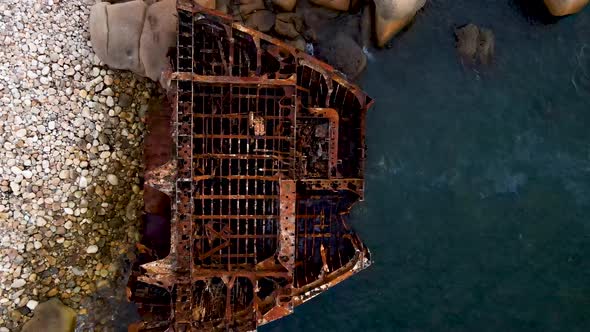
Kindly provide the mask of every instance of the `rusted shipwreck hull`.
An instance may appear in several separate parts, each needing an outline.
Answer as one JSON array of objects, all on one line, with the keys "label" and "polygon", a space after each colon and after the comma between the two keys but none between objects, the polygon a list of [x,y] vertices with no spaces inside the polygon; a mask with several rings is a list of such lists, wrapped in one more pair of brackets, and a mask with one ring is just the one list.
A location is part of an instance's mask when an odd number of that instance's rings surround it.
[{"label": "rusted shipwreck hull", "polygon": [[179,20],[177,49],[171,56],[172,70],[167,76],[170,87],[167,108],[149,115],[149,133],[146,139],[146,227],[149,234],[140,246],[143,253],[129,282],[130,300],[138,305],[142,321],[133,327],[142,331],[249,331],[293,312],[293,308],[370,265],[370,252],[345,222],[351,206],[363,198],[365,148],[364,139],[365,114],[373,101],[327,65],[275,39],[232,22],[230,18],[186,1],[177,2]]}]

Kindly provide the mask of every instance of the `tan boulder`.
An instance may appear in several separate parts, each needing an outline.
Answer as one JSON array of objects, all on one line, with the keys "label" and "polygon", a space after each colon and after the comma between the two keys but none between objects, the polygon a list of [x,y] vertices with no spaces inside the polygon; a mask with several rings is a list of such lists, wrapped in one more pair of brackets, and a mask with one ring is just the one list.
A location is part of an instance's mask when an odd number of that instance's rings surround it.
[{"label": "tan boulder", "polygon": [[296,4],[296,0],[272,0],[272,3],[276,6],[280,8],[285,11],[293,11],[293,8],[294,10]]},{"label": "tan boulder", "polygon": [[168,66],[168,62],[167,53],[170,48],[176,46],[177,27],[176,4],[176,0],[162,0],[148,7],[146,14],[146,18],[140,41],[140,58],[145,70],[145,75],[155,81],[159,80],[163,72]]},{"label": "tan boulder", "polygon": [[147,5],[142,1],[139,0],[116,4],[110,4],[106,2],[98,3],[92,6],[89,20],[91,40],[91,43],[97,56],[111,68],[131,70],[139,74],[143,75],[144,71],[140,61],[139,52],[139,43],[142,31]]},{"label": "tan boulder", "polygon": [[66,306],[57,298],[53,298],[38,305],[35,309],[33,317],[29,321],[25,323],[22,329],[22,332],[38,332],[42,331],[47,332],[73,332],[76,324],[76,312],[72,309]]},{"label": "tan boulder", "polygon": [[557,16],[563,16],[572,14],[576,13],[580,11],[587,5],[590,0],[544,0],[545,4],[549,10],[552,15]]},{"label": "tan boulder", "polygon": [[390,39],[407,25],[411,22],[417,11],[424,6],[426,0],[375,0],[375,30],[377,43],[379,47],[385,46]]},{"label": "tan boulder", "polygon": [[326,8],[342,11],[348,11],[350,7],[350,0],[309,0],[313,3],[317,5],[322,6]]}]

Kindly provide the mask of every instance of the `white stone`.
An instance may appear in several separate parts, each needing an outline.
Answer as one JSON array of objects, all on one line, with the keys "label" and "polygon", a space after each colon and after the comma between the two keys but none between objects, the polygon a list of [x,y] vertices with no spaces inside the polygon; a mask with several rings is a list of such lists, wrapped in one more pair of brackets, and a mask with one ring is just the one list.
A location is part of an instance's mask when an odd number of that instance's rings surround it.
[{"label": "white stone", "polygon": [[47,222],[44,218],[39,216],[39,217],[36,218],[36,225],[40,227],[46,226]]},{"label": "white stone", "polygon": [[107,176],[107,180],[110,184],[114,186],[118,185],[118,179],[116,175],[112,174],[108,174]]},{"label": "white stone", "polygon": [[88,254],[92,254],[97,253],[99,249],[98,246],[94,245],[91,245],[87,247],[86,251]]},{"label": "white stone", "polygon": [[22,169],[17,166],[12,166],[11,168],[11,172],[16,175],[22,174]]},{"label": "white stone", "polygon": [[79,180],[79,187],[82,188],[86,188],[88,185],[88,181],[86,177],[82,176],[81,176]]},{"label": "white stone", "polygon": [[69,208],[64,208],[64,213],[68,215],[73,215],[74,213],[73,209]]},{"label": "white stone", "polygon": [[33,300],[29,300],[26,305],[30,310],[34,310],[37,306],[40,303],[37,301]]},{"label": "white stone", "polygon": [[15,279],[11,285],[11,288],[20,288],[26,285],[26,281],[23,279],[18,278],[20,279]]},{"label": "white stone", "polygon": [[23,138],[24,137],[27,135],[27,130],[23,128],[24,129],[20,129],[15,132],[15,136],[19,138]]},{"label": "white stone", "polygon": [[32,171],[28,170],[24,170],[23,172],[22,170],[22,175],[27,179],[33,178],[32,177],[33,174]]},{"label": "white stone", "polygon": [[67,179],[69,176],[69,171],[64,169],[60,171],[59,176],[60,179]]},{"label": "white stone", "polygon": [[114,93],[111,88],[107,88],[103,90],[102,89],[101,95],[106,96],[114,96]]}]

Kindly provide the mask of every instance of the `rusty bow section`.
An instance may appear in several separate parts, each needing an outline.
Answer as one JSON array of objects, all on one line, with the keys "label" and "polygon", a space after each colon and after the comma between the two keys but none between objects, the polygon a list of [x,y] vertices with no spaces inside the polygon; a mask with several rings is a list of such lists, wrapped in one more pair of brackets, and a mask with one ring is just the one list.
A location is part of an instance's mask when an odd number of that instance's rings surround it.
[{"label": "rusty bow section", "polygon": [[[140,247],[140,261],[130,282],[131,300],[137,303],[142,319],[135,327],[143,331],[252,331],[258,326],[290,314],[295,307],[370,265],[370,252],[345,222],[351,206],[363,197],[363,171],[365,156],[364,133],[365,114],[372,103],[371,99],[325,64],[268,36],[234,23],[228,18],[187,1],[178,1],[178,46],[172,56],[172,72],[168,74],[171,91],[166,108],[151,116],[146,144],[146,237]],[[162,129],[159,123],[169,123],[171,127]]]}]

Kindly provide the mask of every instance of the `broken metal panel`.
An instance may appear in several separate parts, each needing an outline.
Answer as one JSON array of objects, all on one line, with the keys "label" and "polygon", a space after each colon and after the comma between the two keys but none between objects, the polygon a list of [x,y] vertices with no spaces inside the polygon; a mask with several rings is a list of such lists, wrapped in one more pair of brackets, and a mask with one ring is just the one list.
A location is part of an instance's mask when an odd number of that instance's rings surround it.
[{"label": "broken metal panel", "polygon": [[[347,224],[346,219],[353,204],[363,198],[363,176],[365,155],[364,134],[365,114],[373,101],[327,65],[275,39],[232,22],[230,18],[187,1],[178,1],[179,28],[177,46],[173,53],[171,72],[167,74],[171,89],[168,98],[171,111],[167,129],[151,130],[150,134],[171,133],[173,154],[151,153],[162,160],[146,170],[146,190],[154,200],[165,202],[162,196],[170,198],[170,243],[166,251],[149,247],[158,241],[143,241],[139,248],[143,251],[130,282],[130,300],[136,302],[143,321],[137,325],[143,331],[164,331],[171,327],[176,331],[247,331],[291,313],[293,308],[371,264],[369,251]],[[162,219],[162,215],[153,216],[156,204],[147,201],[146,229]],[[160,141],[151,139],[146,147],[165,151]]]}]

